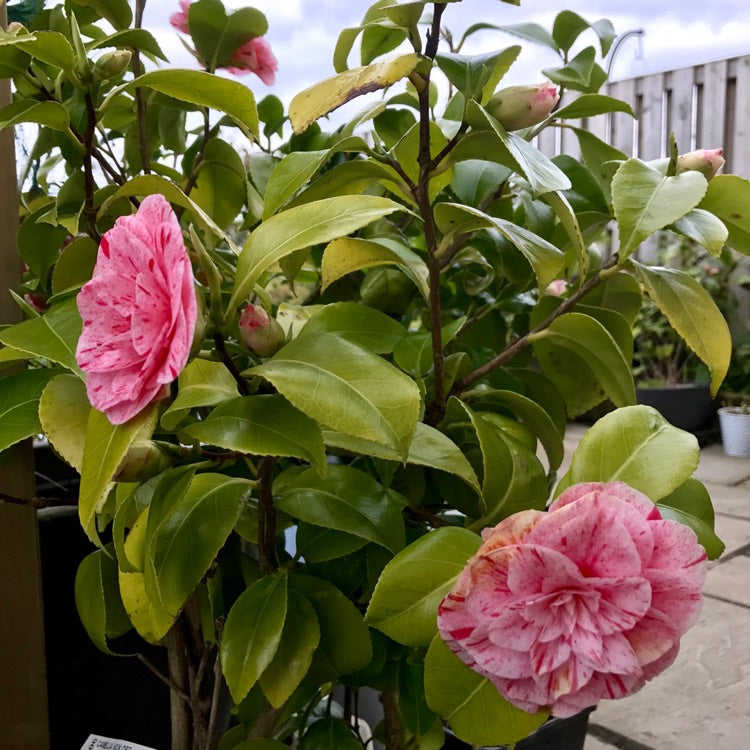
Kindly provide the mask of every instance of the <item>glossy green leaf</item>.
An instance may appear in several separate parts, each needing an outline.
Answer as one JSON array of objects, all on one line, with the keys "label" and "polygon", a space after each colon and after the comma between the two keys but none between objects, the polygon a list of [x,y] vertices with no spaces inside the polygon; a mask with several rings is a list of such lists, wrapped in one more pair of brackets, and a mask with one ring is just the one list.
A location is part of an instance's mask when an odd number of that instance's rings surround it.
[{"label": "glossy green leaf", "polygon": [[359,536],[355,536],[351,534],[310,524],[300,521],[297,526],[296,541],[297,551],[307,562],[320,563],[348,555],[362,548],[367,544],[367,540]]},{"label": "glossy green leaf", "polygon": [[631,107],[625,102],[619,99],[599,94],[582,94],[570,103],[555,111],[553,117],[560,119],[574,119],[590,117],[602,114],[616,112],[623,112],[635,117]]},{"label": "glossy green leaf", "polygon": [[295,133],[301,133],[316,120],[334,110],[351,99],[366,93],[387,87],[407,76],[417,67],[421,59],[419,55],[411,53],[393,59],[381,61],[367,66],[344,71],[298,93],[292,100],[289,107],[289,116]]},{"label": "glossy green leaf", "polygon": [[201,0],[190,5],[188,15],[190,35],[200,58],[207,63],[209,69],[213,71],[230,63],[234,53],[247,42],[266,33],[268,26],[265,16],[258,10],[249,7],[241,8],[233,12],[227,13],[223,4],[217,0]]},{"label": "glossy green leaf", "polygon": [[148,72],[129,83],[129,88],[144,86],[184,102],[220,111],[230,116],[249,138],[258,134],[259,123],[256,105],[252,91],[244,85],[236,81],[219,77],[203,71],[183,69],[166,69]]},{"label": "glossy green leaf", "polygon": [[729,234],[727,242],[732,248],[746,255],[750,255],[750,212],[748,208],[750,200],[750,180],[744,178],[737,175],[722,175],[714,176],[709,182],[707,192],[699,207],[713,214],[725,224]]},{"label": "glossy green leaf", "polygon": [[[595,375],[608,397],[618,406],[625,406],[635,402],[635,389],[629,361],[625,360],[623,353],[609,332],[593,317],[579,313],[567,313],[556,319],[547,329],[536,336],[534,340],[535,351],[539,342],[557,347],[561,347],[582,359]],[[556,374],[542,363],[543,369],[553,382],[557,382]],[[574,385],[568,384],[565,391]]]},{"label": "glossy green leaf", "polygon": [[715,396],[728,370],[732,347],[732,340],[728,325],[710,294],[691,276],[685,271],[670,268],[650,267],[634,262],[637,274],[649,296],[690,348],[707,366],[711,374],[711,392]]},{"label": "glossy green leaf", "polygon": [[228,308],[232,313],[249,294],[261,275],[272,265],[297,250],[325,242],[346,235],[396,211],[403,210],[402,206],[388,199],[375,196],[358,195],[329,198],[288,209],[263,222],[248,238],[240,254],[234,287]]},{"label": "glossy green leaf", "polygon": [[585,279],[588,271],[588,247],[575,212],[565,196],[562,192],[553,191],[544,194],[545,200],[553,210],[563,227],[572,246],[575,250],[578,263],[579,274],[581,279]]},{"label": "glossy green leaf", "polygon": [[22,123],[35,123],[59,131],[68,131],[70,127],[70,121],[68,112],[62,104],[52,101],[38,102],[26,99],[20,99],[0,109],[0,129],[13,126]]},{"label": "glossy green leaf", "polygon": [[191,194],[191,199],[209,215],[221,229],[226,229],[233,222],[244,205],[247,189],[245,168],[241,159],[235,148],[219,138],[212,138],[205,147],[203,159],[194,189]]},{"label": "glossy green leaf", "polygon": [[42,394],[39,403],[39,419],[44,433],[56,451],[72,466],[80,472],[82,468],[86,431],[91,408],[87,397],[84,383],[73,374],[62,374],[49,381]]},{"label": "glossy green leaf", "polygon": [[112,479],[135,437],[143,431],[147,432],[149,437],[155,421],[155,405],[151,405],[126,423],[119,425],[112,425],[105,415],[91,408],[87,424],[82,465],[78,507],[81,524],[86,534],[93,543],[101,546],[96,529],[96,515],[101,509],[111,487]]},{"label": "glossy green leaf", "polygon": [[405,729],[417,736],[426,734],[439,720],[437,716],[427,705],[425,697],[424,676],[424,664],[422,660],[414,655],[402,659],[399,665],[398,678],[398,701]]},{"label": "glossy green leaf", "polygon": [[312,470],[305,470],[283,485],[275,505],[281,510],[307,523],[349,533],[380,545],[396,553],[405,545],[405,530],[400,508],[390,497],[385,489],[367,474],[349,466],[330,466],[325,480]]},{"label": "glossy green leaf", "polygon": [[560,67],[542,69],[542,73],[554,83],[566,88],[587,93],[596,93],[606,80],[606,73],[596,62],[596,52],[594,46],[589,46],[580,51],[568,62]]},{"label": "glossy green leaf", "polygon": [[271,174],[264,196],[263,219],[267,219],[277,212],[279,208],[301,188],[320,168],[330,153],[327,149],[320,151],[309,151],[291,152],[278,163]]},{"label": "glossy green leaf", "polygon": [[353,732],[352,728],[344,720],[329,716],[313,722],[299,741],[299,750],[360,750],[362,745]]},{"label": "glossy green leaf", "polygon": [[293,590],[287,590],[287,613],[278,647],[272,661],[262,674],[259,681],[264,693],[273,707],[280,708],[290,697],[307,673],[311,664],[314,652],[320,642],[320,628],[315,610],[305,597]]},{"label": "glossy green leaf", "polygon": [[38,414],[38,406],[39,400],[48,382],[57,374],[53,370],[31,370],[0,377],[0,452],[18,442],[41,432],[42,429]]},{"label": "glossy green leaf", "polygon": [[457,737],[471,744],[484,746],[513,743],[524,738],[541,725],[548,718],[546,713],[529,714],[513,706],[504,699],[490,681],[468,667],[453,654],[443,642],[440,635],[436,635],[430,645],[425,662],[425,690],[428,707],[447,720]]},{"label": "glossy green leaf", "polygon": [[249,374],[258,375],[271,382],[292,404],[325,427],[357,437],[384,444],[406,457],[419,412],[419,391],[413,380],[376,355],[334,334],[301,337],[288,344],[264,364],[250,369]]},{"label": "glossy green leaf", "polygon": [[324,475],[327,467],[324,447],[320,429],[316,422],[294,407],[283,396],[275,395],[242,396],[223,402],[205,419],[189,426],[181,433],[199,441],[234,451],[258,455],[285,456],[301,458],[311,463],[319,474]]},{"label": "glossy green leaf", "polygon": [[282,573],[262,578],[248,588],[235,602],[230,610],[222,632],[220,647],[221,666],[228,687],[235,703],[241,702],[265,670],[271,663],[280,643],[287,611],[287,577]]},{"label": "glossy green leaf", "polygon": [[620,257],[625,258],[643,241],[654,232],[680,219],[698,204],[705,195],[708,185],[704,176],[693,170],[669,177],[640,160],[634,158],[626,161],[618,169],[612,181],[612,201],[619,228],[620,238]]},{"label": "glossy green leaf", "polygon": [[640,491],[655,501],[661,500],[682,484],[697,468],[699,457],[698,443],[694,436],[670,425],[657,411],[650,407],[640,405],[618,409],[600,419],[586,432],[573,456],[569,476],[569,483],[622,481]]},{"label": "glossy green leaf", "polygon": [[116,28],[122,29],[130,26],[132,19],[132,12],[128,0],[72,0],[78,5],[90,7],[102,18],[106,19]]},{"label": "glossy green leaf", "polygon": [[446,76],[452,85],[468,99],[473,98],[485,103],[493,93],[499,82],[515,61],[522,50],[519,44],[506,49],[498,51],[469,56],[456,53],[445,52],[437,55],[435,59],[438,66]]},{"label": "glossy green leaf", "polygon": [[58,294],[69,290],[78,288],[91,278],[98,254],[98,245],[91,239],[87,237],[79,237],[68,245],[55,264],[52,277],[52,294]]},{"label": "glossy green leaf", "polygon": [[185,494],[157,520],[150,516],[150,522],[156,521],[148,540],[148,553],[144,571],[147,591],[163,610],[175,616],[203,577],[237,522],[244,502],[251,489],[247,481],[212,473],[204,473],[194,476]]},{"label": "glossy green leaf", "polygon": [[373,268],[386,265],[396,265],[413,281],[425,299],[429,298],[428,273],[426,262],[417,254],[402,244],[388,239],[370,240],[355,238],[339,238],[329,243],[324,252],[321,266],[322,286],[323,291],[333,282],[354,271],[366,268]]},{"label": "glossy green leaf", "polygon": [[[410,333],[397,344],[393,353],[396,364],[402,369],[414,377],[423,377],[433,368],[433,350],[431,333],[427,332],[419,333]],[[444,347],[456,337],[466,321],[465,317],[460,317],[441,327],[441,340]]]},{"label": "glossy green leaf", "polygon": [[41,31],[34,31],[35,40],[18,43],[18,47],[36,59],[63,70],[68,71],[74,67],[74,53],[71,44],[63,34],[53,31]]},{"label": "glossy green leaf", "polygon": [[312,605],[315,610],[320,629],[320,642],[313,659],[313,678],[322,681],[330,681],[340,675],[352,673],[364,668],[372,658],[372,646],[369,632],[357,607],[334,586],[322,579],[300,574],[291,574],[288,588],[303,595]]},{"label": "glossy green leaf", "polygon": [[453,527],[447,527],[431,531],[401,551],[386,566],[378,581],[366,614],[366,622],[400,643],[413,646],[427,646],[437,631],[437,609],[440,602],[452,587],[470,556],[476,552],[481,542],[479,536],[467,530]]},{"label": "glossy green leaf", "polygon": [[377,354],[387,354],[392,352],[394,347],[406,334],[406,329],[391,317],[379,311],[361,304],[350,302],[340,302],[327,305],[313,315],[297,336],[301,337],[324,333],[335,333]]},{"label": "glossy green leaf", "polygon": [[498,27],[500,30],[521,38],[525,40],[544,45],[554,51],[559,53],[559,49],[556,42],[547,30],[539,24],[530,22],[511,25],[506,25]]},{"label": "glossy green leaf", "polygon": [[90,49],[96,49],[112,47],[119,48],[127,48],[139,50],[167,62],[167,58],[153,35],[148,31],[144,29],[125,29],[103,37],[94,41],[90,46]]},{"label": "glossy green leaf", "polygon": [[696,534],[699,542],[706,550],[709,559],[718,559],[726,547],[714,531],[714,512],[708,492],[703,484],[696,479],[689,478],[668,495],[659,501],[659,510],[662,517],[676,520],[690,527]]},{"label": "glossy green leaf", "polygon": [[729,233],[725,224],[713,214],[703,209],[698,208],[692,210],[672,225],[673,230],[705,247],[713,256],[719,256],[729,237]]}]

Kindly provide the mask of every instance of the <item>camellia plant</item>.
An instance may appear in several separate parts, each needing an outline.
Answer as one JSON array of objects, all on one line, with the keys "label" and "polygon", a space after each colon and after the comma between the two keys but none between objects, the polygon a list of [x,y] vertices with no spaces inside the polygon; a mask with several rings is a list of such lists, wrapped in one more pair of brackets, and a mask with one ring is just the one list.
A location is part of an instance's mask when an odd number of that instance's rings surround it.
[{"label": "camellia plant", "polygon": [[[276,73],[264,16],[252,7],[228,12],[219,0],[176,1],[172,22],[198,61],[197,70],[170,69],[155,38],[141,26],[145,2],[69,0],[12,25],[0,35],[0,75],[14,80],[14,101],[0,112],[0,126],[38,125],[19,199],[24,321],[0,330],[2,367],[15,366],[0,378],[0,450],[40,433],[81,476],[78,512],[93,549],[79,567],[74,594],[84,626],[99,649],[118,654],[118,637],[130,630],[168,649],[174,749],[359,748],[368,743],[357,696],[380,695],[382,724],[370,727],[389,750],[440,748],[447,728],[473,746],[515,743],[546,721],[637,690],[674,660],[682,633],[697,619],[707,559],[721,554],[708,494],[692,476],[700,456],[695,439],[634,402],[632,326],[646,293],[709,371],[714,393],[726,374],[731,346],[727,326],[709,295],[686,272],[640,264],[632,254],[651,233],[668,227],[718,254],[726,243],[748,253],[750,182],[733,175],[714,175],[696,154],[648,163],[625,155],[578,126],[580,119],[630,111],[628,104],[599,93],[606,77],[599,63],[615,37],[611,24],[562,10],[551,28],[513,22],[515,0],[506,0],[508,26],[470,26],[457,43],[445,24],[460,19],[460,3],[378,1],[337,39],[333,76],[298,94],[287,107],[263,90]],[[537,86],[501,85],[520,52],[520,42],[550,47],[561,59]],[[617,407],[589,430],[560,478],[566,420],[608,399]],[[574,128],[583,158],[544,156],[533,144],[543,128]],[[381,92],[347,123],[336,127],[324,118],[342,104],[370,92]],[[464,55],[464,41],[478,31],[497,35],[497,52]],[[603,230],[614,221],[619,244],[602,252]],[[221,725],[219,706],[231,695],[233,726]],[[221,71],[258,74],[248,81],[263,97]],[[348,63],[358,43],[361,66]]]}]

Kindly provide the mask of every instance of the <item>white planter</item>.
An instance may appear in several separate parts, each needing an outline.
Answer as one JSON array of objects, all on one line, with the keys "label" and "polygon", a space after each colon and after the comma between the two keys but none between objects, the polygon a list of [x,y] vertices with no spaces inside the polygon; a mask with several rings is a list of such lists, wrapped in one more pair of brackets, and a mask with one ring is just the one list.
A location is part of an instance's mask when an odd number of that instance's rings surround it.
[{"label": "white planter", "polygon": [[738,457],[750,457],[750,412],[743,413],[736,407],[723,407],[718,410],[724,450],[727,455]]}]

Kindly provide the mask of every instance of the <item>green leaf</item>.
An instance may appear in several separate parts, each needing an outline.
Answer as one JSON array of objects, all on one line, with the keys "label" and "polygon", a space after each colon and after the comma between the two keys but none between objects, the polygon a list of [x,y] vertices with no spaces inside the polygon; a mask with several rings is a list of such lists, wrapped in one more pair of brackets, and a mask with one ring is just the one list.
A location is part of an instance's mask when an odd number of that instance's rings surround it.
[{"label": "green leaf", "polygon": [[253,8],[246,7],[227,14],[223,4],[217,0],[201,0],[190,5],[188,15],[190,35],[200,58],[206,63],[211,71],[227,65],[235,52],[247,42],[266,33],[268,26],[265,16],[259,11]]},{"label": "green leaf", "polygon": [[221,229],[225,229],[230,226],[244,206],[247,187],[245,168],[241,159],[235,148],[219,138],[213,138],[205,146],[203,158],[191,199],[209,215]]},{"label": "green leaf", "polygon": [[[567,313],[558,318],[544,331],[535,335],[533,345],[536,351],[543,353],[546,345],[563,348],[578,357],[591,369],[607,396],[619,407],[635,403],[635,389],[630,364],[609,332],[593,317],[579,313]],[[560,387],[564,395],[576,385],[558,377],[546,360],[541,363],[548,377]],[[553,352],[548,348],[546,356],[554,358]]]},{"label": "green leaf", "polygon": [[287,577],[282,573],[262,578],[248,588],[235,602],[230,610],[222,632],[220,647],[221,666],[228,687],[235,703],[240,703],[272,661],[280,643],[287,611]]},{"label": "green leaf", "polygon": [[439,634],[432,641],[425,660],[425,692],[428,706],[447,720],[457,737],[473,745],[513,744],[527,736],[546,720],[547,713],[529,714],[513,706],[504,699],[490,681],[468,667],[453,654],[443,642]]},{"label": "green leaf", "polygon": [[575,249],[581,281],[586,278],[588,270],[588,248],[575,212],[565,196],[562,192],[553,191],[544,194],[544,199],[554,211],[564,229],[573,248]]},{"label": "green leaf", "polygon": [[409,646],[427,646],[437,631],[437,608],[443,597],[448,593],[463,569],[469,557],[477,551],[481,542],[479,536],[467,530],[454,527],[447,527],[431,531],[398,553],[386,566],[378,581],[366,614],[366,622],[398,642]]},{"label": "green leaf", "polygon": [[72,0],[78,5],[90,7],[102,18],[106,19],[116,28],[120,29],[127,28],[132,23],[132,12],[128,0]]},{"label": "green leaf", "polygon": [[381,358],[334,334],[301,337],[286,345],[268,361],[249,370],[249,374],[258,375],[271,382],[292,404],[319,423],[336,431],[383,444],[395,450],[405,459],[418,417],[420,398],[418,389],[414,381]]},{"label": "green leaf", "polygon": [[73,48],[67,38],[60,33],[52,31],[34,31],[34,41],[20,42],[18,47],[36,59],[48,64],[66,71],[71,70],[75,64]]},{"label": "green leaf", "polygon": [[98,246],[90,237],[79,237],[69,244],[54,265],[52,277],[52,294],[59,294],[69,290],[78,288],[91,278],[98,254]]},{"label": "green leaf", "polygon": [[329,113],[353,98],[366,93],[387,87],[409,75],[421,61],[421,56],[412,53],[358,68],[347,70],[312,86],[302,91],[293,98],[289,107],[289,117],[295,133],[301,133],[317,119]]},{"label": "green leaf", "polygon": [[402,206],[388,199],[375,196],[357,195],[330,198],[287,209],[262,223],[248,238],[240,254],[234,288],[228,307],[231,315],[250,293],[254,285],[266,269],[293,252],[317,244],[323,243],[350,233],[398,210],[404,210]]},{"label": "green leaf", "polygon": [[725,224],[713,214],[700,208],[695,208],[673,224],[672,228],[677,232],[705,247],[713,256],[718,257],[729,237],[729,233]]},{"label": "green leaf", "polygon": [[76,606],[82,624],[92,642],[103,652],[111,654],[107,641],[107,637],[116,637],[125,633],[132,627],[120,598],[118,582],[118,570],[116,560],[106,550],[96,550],[88,555],[81,561],[76,574],[74,590]]},{"label": "green leaf", "polygon": [[112,47],[119,48],[128,48],[141,51],[167,62],[168,60],[155,38],[150,32],[144,29],[125,29],[103,37],[94,41],[89,46],[91,50],[95,49]]},{"label": "green leaf", "polygon": [[668,177],[640,160],[633,158],[626,161],[619,167],[612,181],[612,200],[620,234],[620,256],[623,260],[644,240],[654,232],[680,219],[698,204],[706,193],[708,183],[703,175],[695,171],[688,171],[676,176]]},{"label": "green leaf", "polygon": [[372,657],[372,647],[369,631],[356,606],[333,585],[324,580],[310,576],[293,573],[289,580],[289,588],[294,591],[303,595],[312,605],[315,610],[320,629],[320,642],[313,659],[311,678],[323,681],[330,681],[340,675],[356,672],[369,664]]},{"label": "green leaf", "polygon": [[75,359],[75,350],[82,326],[81,319],[78,313],[75,300],[69,300],[53,306],[42,316],[25,321],[0,331],[0,342],[16,349],[60,364],[77,374],[82,375]]},{"label": "green leaf", "polygon": [[711,393],[715,396],[729,368],[732,346],[731,335],[727,324],[718,307],[708,292],[687,272],[676,269],[645,266],[633,261],[637,273],[649,296],[694,353],[706,364],[711,374]]},{"label": "green leaf", "polygon": [[223,402],[205,419],[188,426],[180,433],[201,442],[221,447],[228,450],[257,455],[265,455],[301,458],[311,463],[319,474],[325,475],[327,467],[325,451],[320,429],[316,422],[294,407],[282,395],[241,396]]},{"label": "green leaf", "polygon": [[[423,377],[433,368],[433,351],[431,333],[425,332],[419,333],[410,333],[397,344],[394,350],[394,360],[399,367],[414,377]],[[441,340],[444,347],[455,338],[466,321],[465,317],[460,317],[441,327]]]},{"label": "green leaf", "polygon": [[150,514],[149,525],[154,527],[147,540],[148,550],[144,572],[147,592],[154,592],[157,596],[150,596],[162,609],[175,617],[188,597],[200,582],[237,522],[244,503],[251,489],[248,481],[211,473],[195,475],[184,495],[160,517]]},{"label": "green leaf", "polygon": [[503,31],[526,40],[546,46],[556,52],[560,52],[556,42],[546,29],[539,24],[535,23],[523,23],[519,24],[499,26],[499,30]]},{"label": "green leaf", "polygon": [[57,373],[52,370],[31,370],[0,377],[0,452],[20,441],[37,434],[42,430],[38,414],[38,402],[46,385]]},{"label": "green leaf", "polygon": [[593,88],[593,94],[606,79],[606,73],[601,81],[595,71],[602,71],[595,61],[596,55],[594,47],[590,46],[584,49],[565,65],[558,68],[545,68],[541,72],[556,84],[579,91],[590,92]]},{"label": "green leaf", "polygon": [[435,713],[430,710],[426,704],[424,682],[424,664],[421,658],[410,657],[403,658],[399,664],[398,679],[398,700],[405,728],[414,735],[425,735],[439,720]]},{"label": "green leaf", "polygon": [[132,442],[140,432],[145,431],[150,435],[155,419],[155,405],[151,405],[126,423],[119,425],[112,425],[104,414],[92,408],[88,418],[82,463],[78,510],[82,527],[89,538],[96,546],[101,546],[96,529],[96,515],[101,509],[111,487],[112,479]]},{"label": "green leaf", "polygon": [[298,336],[300,337],[325,333],[335,333],[348,340],[377,354],[390,354],[394,347],[407,333],[403,326],[388,315],[362,304],[350,302],[339,302],[324,306],[320,311],[314,312],[313,316],[303,327]]},{"label": "green leaf", "polygon": [[70,121],[68,112],[62,104],[52,101],[39,102],[25,99],[20,99],[0,109],[0,129],[27,122],[39,124],[57,131],[68,131],[70,127]]},{"label": "green leaf", "polygon": [[322,289],[325,290],[330,284],[351,272],[365,268],[373,268],[385,265],[396,265],[411,279],[426,300],[429,296],[428,278],[429,274],[425,261],[417,254],[401,243],[389,239],[369,240],[357,238],[341,238],[331,241],[324,251],[321,268],[321,277]]},{"label": "green leaf", "polygon": [[750,255],[750,180],[744,178],[737,175],[722,175],[714,176],[708,183],[708,189],[704,198],[699,204],[699,208],[711,212],[726,225],[729,234],[727,242],[732,248],[746,255]]},{"label": "green leaf", "polygon": [[329,716],[315,721],[306,731],[299,743],[299,750],[361,750],[362,745],[354,734],[352,728],[343,720]]},{"label": "green leaf", "polygon": [[573,119],[584,118],[612,112],[623,112],[635,117],[631,107],[624,101],[608,96],[597,94],[582,94],[567,105],[555,111],[553,117],[561,119]]},{"label": "green leaf", "polygon": [[287,613],[278,647],[272,661],[260,677],[261,688],[273,707],[279,708],[285,704],[307,673],[311,664],[314,652],[320,642],[320,629],[314,608],[305,597],[293,590],[287,590]]},{"label": "green leaf", "polygon": [[44,433],[56,451],[72,466],[80,472],[82,467],[86,429],[91,408],[87,397],[84,383],[73,374],[64,374],[56,377],[49,382],[42,393],[39,403],[39,419]]},{"label": "green leaf", "polygon": [[699,542],[706,550],[709,559],[718,559],[725,549],[725,545],[714,532],[714,512],[708,492],[703,484],[694,478],[689,478],[672,492],[659,501],[659,510],[663,518],[669,518],[683,523],[692,529],[696,534]]},{"label": "green leaf", "polygon": [[515,45],[504,50],[469,56],[455,53],[443,53],[436,56],[435,61],[452,85],[468,99],[472,98],[479,99],[481,103],[485,103],[491,96],[500,80],[516,60],[521,51],[520,45]]},{"label": "green leaf", "polygon": [[552,35],[555,42],[563,53],[567,53],[580,35],[584,31],[589,28],[589,23],[580,16],[572,11],[564,10],[555,17],[553,25]]},{"label": "green leaf", "polygon": [[699,450],[697,441],[693,435],[672,426],[653,408],[640,405],[618,409],[600,419],[586,432],[574,454],[568,475],[569,483],[621,481],[642,492],[656,502],[667,496],[688,479],[698,466]]},{"label": "green leaf", "polygon": [[333,529],[327,529],[300,521],[297,526],[296,542],[298,554],[307,562],[314,563],[324,562],[348,555],[364,547],[367,543],[366,539]]},{"label": "green leaf", "polygon": [[145,86],[184,102],[221,111],[231,117],[249,138],[259,133],[259,121],[254,96],[250,89],[238,82],[213,75],[207,72],[185,69],[165,69],[145,73],[128,84],[128,88],[141,87]]},{"label": "green leaf", "polygon": [[280,494],[276,505],[280,510],[307,523],[352,534],[396,552],[403,548],[405,541],[405,531],[400,507],[391,498],[387,491],[371,477],[363,472],[348,466],[330,466],[325,480],[311,470],[305,470],[289,481],[285,482],[280,490],[274,490]]}]

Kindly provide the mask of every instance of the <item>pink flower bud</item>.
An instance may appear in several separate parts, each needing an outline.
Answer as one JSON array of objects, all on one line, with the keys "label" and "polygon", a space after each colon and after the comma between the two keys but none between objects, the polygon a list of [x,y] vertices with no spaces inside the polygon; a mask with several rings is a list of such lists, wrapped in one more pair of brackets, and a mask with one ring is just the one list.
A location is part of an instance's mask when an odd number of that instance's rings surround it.
[{"label": "pink flower bud", "polygon": [[677,160],[676,169],[676,174],[680,174],[687,171],[697,171],[703,174],[707,179],[711,179],[725,164],[725,160],[722,155],[723,151],[722,147],[713,149],[699,149],[679,156]]},{"label": "pink flower bud", "polygon": [[250,350],[263,357],[271,356],[283,345],[285,338],[284,330],[276,319],[270,317],[264,308],[249,303],[240,315],[239,330],[242,340]]},{"label": "pink flower bud", "polygon": [[511,131],[532,126],[541,122],[549,116],[559,100],[559,94],[556,88],[548,83],[534,85],[514,86],[503,89],[495,93],[486,105],[487,111],[501,123],[506,130]]},{"label": "pink flower bud", "polygon": [[554,296],[559,297],[563,295],[567,290],[567,283],[565,279],[556,279],[550,283],[544,293],[546,295]]}]

